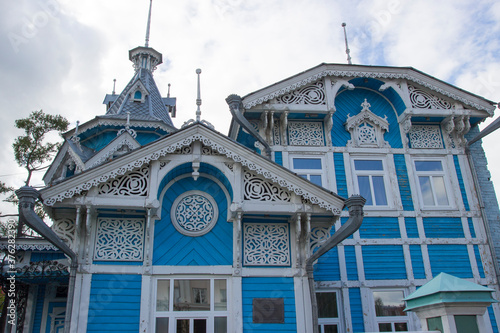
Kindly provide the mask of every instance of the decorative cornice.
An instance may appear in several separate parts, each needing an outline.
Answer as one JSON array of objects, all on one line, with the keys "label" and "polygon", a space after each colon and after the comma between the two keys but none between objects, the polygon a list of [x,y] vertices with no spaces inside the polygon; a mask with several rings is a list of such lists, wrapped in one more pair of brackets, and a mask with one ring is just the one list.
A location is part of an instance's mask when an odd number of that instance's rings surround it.
[{"label": "decorative cornice", "polygon": [[435,85],[408,73],[397,73],[372,71],[359,71],[337,70],[325,70],[312,75],[292,84],[258,98],[243,104],[245,109],[249,109],[260,104],[264,103],[277,97],[291,92],[306,85],[328,76],[341,78],[346,77],[359,77],[385,79],[403,79],[411,81],[436,92],[461,102],[476,109],[485,111],[492,115],[495,109],[495,106],[486,107]]},{"label": "decorative cornice", "polygon": [[[50,250],[56,251],[60,250],[51,244],[16,244],[16,250],[23,250],[27,251],[28,250],[43,251]],[[0,244],[0,249],[7,249],[8,245],[7,243],[3,244],[4,243]]]},{"label": "decorative cornice", "polygon": [[[333,213],[339,215],[342,207],[312,194],[319,192],[313,190],[311,186],[317,187],[297,176],[294,177],[291,172],[278,166],[274,166],[271,168],[266,168],[255,162],[256,158],[254,154],[246,158],[241,155],[249,155],[241,151],[233,151],[229,148],[231,142],[218,143],[214,140],[206,135],[199,132],[201,131],[211,133],[209,129],[201,126],[198,127],[194,126],[189,129],[197,132],[193,134],[180,137],[180,141],[169,143],[162,140],[144,151],[145,155],[133,160],[131,155],[128,164],[126,160],[122,160],[123,164],[111,163],[106,165],[108,168],[115,167],[108,171],[102,170],[99,167],[89,172],[87,179],[83,178],[84,174],[76,179],[68,182],[67,184],[61,183],[61,186],[65,185],[69,187],[59,191],[52,187],[42,191],[45,206],[52,206],[56,203],[72,197],[90,189],[91,188],[130,171],[156,160],[165,155],[174,153],[178,149],[191,145],[193,142],[198,141],[204,145],[210,147],[215,151],[229,158],[256,173],[303,198],[308,200],[312,203]],[[287,174],[281,175],[277,174],[278,168]],[[296,179],[296,183],[290,182],[290,179]],[[68,185],[74,183],[79,184],[75,186]],[[57,192],[53,194],[48,194],[55,191]],[[93,177],[89,175],[97,174]],[[269,169],[277,169],[272,171]]]}]

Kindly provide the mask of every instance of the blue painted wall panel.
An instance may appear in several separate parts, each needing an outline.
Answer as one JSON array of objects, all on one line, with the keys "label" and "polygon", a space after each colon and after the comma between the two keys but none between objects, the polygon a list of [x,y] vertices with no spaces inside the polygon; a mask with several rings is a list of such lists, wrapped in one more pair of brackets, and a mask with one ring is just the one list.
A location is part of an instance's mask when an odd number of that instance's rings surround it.
[{"label": "blue painted wall panel", "polygon": [[30,262],[37,262],[49,260],[55,260],[62,259],[66,258],[64,254],[60,252],[31,252]]},{"label": "blue painted wall panel", "polygon": [[360,288],[349,288],[349,297],[351,313],[350,314],[353,327],[353,332],[365,332],[364,326],[364,322],[362,304],[360,292]]},{"label": "blue painted wall panel", "polygon": [[469,217],[468,220],[468,224],[470,232],[472,238],[475,238],[476,236],[474,225],[472,218]]},{"label": "blue painted wall panel", "polygon": [[[51,333],[51,318],[50,314],[53,314],[54,310],[54,308],[65,308],[66,306],[66,302],[50,302],[48,307],[48,311],[47,312],[49,315],[46,322],[45,332],[47,333]],[[61,313],[61,315],[64,314],[65,316],[65,312],[63,313]]]},{"label": "blue painted wall panel", "polygon": [[499,333],[498,326],[496,320],[496,319],[492,305],[488,307],[488,312],[490,319],[490,320],[492,327],[493,333]]},{"label": "blue painted wall panel", "polygon": [[394,160],[399,189],[401,197],[402,204],[405,211],[414,211],[413,201],[412,198],[411,191],[405,159],[405,156],[402,154],[394,154]]},{"label": "blue painted wall panel", "polygon": [[426,278],[425,273],[424,263],[423,262],[423,258],[420,245],[410,245],[409,247],[414,278],[417,279],[422,279]]},{"label": "blue painted wall panel", "polygon": [[[248,277],[242,279],[243,327],[243,332],[297,332],[295,304],[294,282],[292,278],[260,277]],[[285,323],[281,324],[267,324],[253,323],[253,298],[284,298]]]},{"label": "blue painted wall panel", "polygon": [[461,218],[443,217],[429,217],[427,218],[423,218],[424,229],[426,237],[431,238],[464,238],[464,233]]},{"label": "blue painted wall panel", "polygon": [[345,169],[343,153],[334,153],[334,166],[336,178],[337,192],[337,194],[345,198],[349,197],[348,196]]},{"label": "blue painted wall panel", "polygon": [[412,217],[405,217],[405,224],[407,236],[409,238],[419,238],[418,228],[416,220],[416,218]]},{"label": "blue painted wall panel", "polygon": [[365,278],[368,280],[407,279],[403,250],[402,246],[398,245],[366,245],[362,247],[363,260],[365,273]]},{"label": "blue painted wall panel", "polygon": [[478,245],[474,245],[473,247],[478,268],[479,274],[481,278],[485,278],[485,275],[481,258],[479,247]]},{"label": "blue painted wall panel", "polygon": [[35,310],[33,325],[33,333],[40,333],[42,319],[44,303],[45,295],[45,291],[46,285],[38,285],[38,290],[35,307],[34,312]]},{"label": "blue painted wall panel", "polygon": [[355,247],[353,246],[344,246],[345,257],[347,273],[348,280],[358,280],[358,275],[357,264],[356,260]]},{"label": "blue painted wall panel", "polygon": [[460,278],[472,278],[473,276],[470,262],[466,245],[440,245],[428,245],[428,252],[433,276],[437,276],[439,273],[444,272]]},{"label": "blue painted wall panel", "polygon": [[282,153],[281,151],[277,151],[273,154],[275,154],[275,163],[279,164],[279,165],[283,166],[283,160]]},{"label": "blue painted wall panel", "polygon": [[466,212],[470,210],[463,179],[458,157],[457,155],[453,155],[453,158],[456,170],[459,185],[462,198]]},{"label": "blue painted wall panel", "polygon": [[[162,206],[161,220],[157,221],[155,225],[153,264],[158,265],[232,265],[232,223],[227,223],[227,198],[217,183],[207,178],[201,177],[195,182],[192,177],[187,177],[179,180],[169,188],[163,197]],[[217,223],[211,231],[204,235],[196,237],[192,237],[183,235],[176,230],[171,221],[170,212],[173,203],[178,196],[183,193],[191,190],[196,190],[203,191],[211,195],[218,204],[219,216]]]},{"label": "blue painted wall panel", "polygon": [[141,283],[142,279],[140,275],[102,274],[93,274],[91,284],[87,332],[139,332],[140,319]]},{"label": "blue painted wall panel", "polygon": [[320,258],[314,267],[314,279],[317,281],[340,281],[340,268],[339,264],[338,251],[337,247],[335,247],[329,251]]},{"label": "blue painted wall panel", "polygon": [[401,236],[399,225],[397,217],[365,217],[359,230],[361,238],[367,238],[371,239],[382,238],[400,238]]}]

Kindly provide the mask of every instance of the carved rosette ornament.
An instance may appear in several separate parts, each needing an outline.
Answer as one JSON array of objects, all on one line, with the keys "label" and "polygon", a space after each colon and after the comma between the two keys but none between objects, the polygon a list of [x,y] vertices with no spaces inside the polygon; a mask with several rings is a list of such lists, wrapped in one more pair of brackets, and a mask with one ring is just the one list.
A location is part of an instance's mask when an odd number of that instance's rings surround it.
[{"label": "carved rosette ornament", "polygon": [[347,120],[345,124],[345,128],[351,135],[351,139],[348,143],[348,146],[355,147],[379,147],[379,148],[389,145],[383,138],[384,132],[388,132],[389,128],[389,124],[386,117],[382,118],[374,114],[370,109],[371,105],[365,100],[361,105],[363,110],[355,116],[347,115]]},{"label": "carved rosette ornament", "polygon": [[213,197],[204,192],[198,191],[188,191],[178,197],[173,203],[171,213],[171,219],[174,226],[181,234],[194,237],[203,235],[209,232],[216,224],[218,217],[218,206]]}]

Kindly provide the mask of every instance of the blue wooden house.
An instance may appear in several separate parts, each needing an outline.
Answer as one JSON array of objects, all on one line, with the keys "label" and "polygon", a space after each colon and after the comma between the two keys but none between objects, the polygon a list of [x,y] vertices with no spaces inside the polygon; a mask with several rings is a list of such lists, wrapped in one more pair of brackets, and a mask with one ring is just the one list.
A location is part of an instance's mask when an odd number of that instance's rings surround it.
[{"label": "blue wooden house", "polygon": [[[232,119],[228,136],[218,132],[206,121],[193,120],[177,129],[170,117],[175,111],[175,99],[162,97],[151,73],[163,61],[160,53],[149,47],[138,47],[128,53],[136,71],[122,93],[105,96],[106,113],[82,124],[64,134],[65,141],[44,179],[47,185],[39,194],[53,221],[52,230],[71,247],[77,257],[75,288],[68,288],[68,271],[54,269],[41,277],[28,269],[45,265],[68,266],[68,260],[55,247],[40,239],[18,244],[20,257],[18,278],[25,285],[24,306],[19,308],[16,325],[7,328],[19,332],[61,332],[69,317],[72,332],[312,332],[314,322],[306,267],[307,259],[350,219],[345,199],[356,193],[366,198],[363,222],[359,230],[314,262],[314,290],[318,306],[318,324],[321,333],[414,331],[421,329],[416,315],[403,312],[403,299],[438,274],[444,272],[498,290],[498,258],[489,236],[489,226],[499,214],[480,141],[468,147],[468,141],[478,133],[478,124],[493,114],[496,104],[411,68],[322,64],[243,97],[231,95],[227,100]],[[483,316],[492,332],[498,332],[499,307],[493,304]],[[68,297],[71,301],[71,313],[66,312]]]}]

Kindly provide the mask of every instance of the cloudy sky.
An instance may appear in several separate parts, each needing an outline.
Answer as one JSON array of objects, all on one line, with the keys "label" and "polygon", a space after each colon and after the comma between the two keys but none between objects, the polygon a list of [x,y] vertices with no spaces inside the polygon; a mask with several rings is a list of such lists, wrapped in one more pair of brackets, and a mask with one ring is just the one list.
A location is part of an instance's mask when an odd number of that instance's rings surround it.
[{"label": "cloudy sky", "polygon": [[[164,96],[171,82],[171,95],[177,97],[178,116],[173,120],[177,128],[196,114],[196,68],[202,68],[202,118],[212,122],[220,132],[227,133],[230,115],[224,99],[231,93],[244,95],[322,63],[346,63],[346,57],[341,22],[347,22],[349,42],[353,63],[367,65],[410,66],[493,101],[500,101],[500,2],[493,0],[392,1],[380,0],[348,1],[320,0],[154,0],[150,45],[163,54],[164,63],[155,71],[156,83]],[[0,0],[0,141],[4,147],[0,151],[0,180],[14,187],[22,186],[27,174],[15,164],[11,147],[14,138],[23,133],[14,128],[14,120],[28,116],[31,111],[42,109],[46,112],[66,116],[74,128],[75,121],[85,122],[106,111],[102,101],[106,93],[111,93],[116,78],[116,92],[121,91],[134,74],[127,51],[144,43],[149,0],[20,0],[12,1]],[[483,140],[496,187],[500,190],[500,155],[494,141],[500,141],[500,131]],[[42,185],[40,174],[31,185]],[[13,209],[0,205],[0,210],[6,213]]]}]

